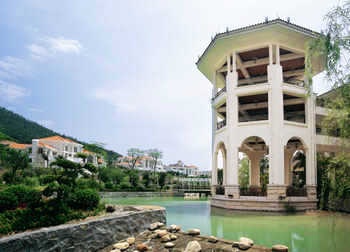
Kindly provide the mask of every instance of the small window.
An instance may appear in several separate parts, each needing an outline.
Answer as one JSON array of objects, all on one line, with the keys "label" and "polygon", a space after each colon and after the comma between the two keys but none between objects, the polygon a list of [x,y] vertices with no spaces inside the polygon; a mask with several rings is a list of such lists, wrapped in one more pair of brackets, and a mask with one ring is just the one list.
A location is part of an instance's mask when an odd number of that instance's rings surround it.
[{"label": "small window", "polygon": [[68,151],[68,146],[65,146],[65,151]]},{"label": "small window", "polygon": [[76,154],[77,150],[77,147],[74,147],[74,151]]}]

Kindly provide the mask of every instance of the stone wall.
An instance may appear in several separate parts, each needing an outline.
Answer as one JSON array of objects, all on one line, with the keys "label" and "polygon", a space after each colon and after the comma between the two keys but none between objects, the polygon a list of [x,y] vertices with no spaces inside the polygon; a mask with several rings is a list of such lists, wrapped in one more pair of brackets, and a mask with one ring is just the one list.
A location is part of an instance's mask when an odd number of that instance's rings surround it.
[{"label": "stone wall", "polygon": [[43,228],[35,231],[21,233],[6,237],[0,239],[0,251],[27,251],[25,252],[38,251],[95,251],[127,237],[131,235],[135,235],[144,230],[152,223],[158,221],[166,223],[166,213],[164,208],[158,207],[152,207],[136,208],[129,208],[130,211],[110,214],[105,216],[83,221],[78,223],[61,225],[47,228]]}]

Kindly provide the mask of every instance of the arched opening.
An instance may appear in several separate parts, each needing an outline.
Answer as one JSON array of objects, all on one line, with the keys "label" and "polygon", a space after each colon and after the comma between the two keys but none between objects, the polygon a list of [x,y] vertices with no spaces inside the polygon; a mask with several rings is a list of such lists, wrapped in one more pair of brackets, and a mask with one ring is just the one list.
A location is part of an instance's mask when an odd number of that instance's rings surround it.
[{"label": "arched opening", "polygon": [[252,136],[245,139],[242,143],[239,149],[239,170],[238,175],[239,173],[240,196],[266,196],[267,187],[269,174],[269,159],[267,158],[268,152],[268,147],[265,142],[261,137],[256,136]]},{"label": "arched opening", "polygon": [[306,168],[307,170],[306,163],[306,146],[300,138],[296,137],[291,137],[288,141],[286,145],[285,152],[285,183],[288,184],[287,191],[287,196],[307,196],[306,187]]},{"label": "arched opening", "polygon": [[219,195],[224,195],[225,190],[224,189],[226,179],[225,178],[227,160],[226,157],[226,148],[224,144],[224,143],[221,142],[217,147],[216,156],[216,161],[215,163],[216,169],[215,173],[216,177],[216,189],[215,193]]}]

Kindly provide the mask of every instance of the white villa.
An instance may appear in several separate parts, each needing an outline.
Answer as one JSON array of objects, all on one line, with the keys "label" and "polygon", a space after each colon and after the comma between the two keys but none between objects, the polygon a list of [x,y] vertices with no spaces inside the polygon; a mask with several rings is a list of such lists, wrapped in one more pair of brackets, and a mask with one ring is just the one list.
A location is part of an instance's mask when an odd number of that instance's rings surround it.
[{"label": "white villa", "polygon": [[[135,165],[135,169],[142,171],[153,171],[154,167],[154,162],[153,158],[147,155],[144,155],[138,159]],[[128,156],[124,156],[118,158],[116,165],[119,166],[126,168],[130,168],[130,164],[132,160],[132,157]],[[162,162],[162,160],[157,160],[156,168],[156,172],[165,172],[164,166]]]},{"label": "white villa", "polygon": [[170,164],[166,166],[166,170],[169,171],[173,172],[177,172],[181,174],[193,177],[198,175],[198,170],[199,170],[197,166],[193,165],[185,165],[180,159],[178,162],[174,164]]},{"label": "white villa", "polygon": [[83,149],[83,145],[72,140],[57,135],[44,138],[37,139],[33,139],[31,144],[22,144],[11,141],[2,141],[1,144],[6,145],[10,148],[21,150],[25,150],[30,152],[30,157],[33,167],[48,167],[57,157],[61,156],[68,160],[78,163],[82,163],[84,161],[80,158],[76,157],[77,153],[83,153],[87,154],[89,161],[95,165],[95,166],[104,164],[103,158],[98,156],[96,153],[88,151]]},{"label": "white villa", "polygon": [[[283,211],[287,204],[294,206],[297,210],[316,209],[317,200],[316,191],[316,152],[333,152],[337,150],[338,138],[320,134],[320,122],[327,113],[326,109],[316,105],[317,96],[313,94],[309,95],[304,85],[305,55],[307,42],[318,37],[319,33],[280,19],[277,19],[217,34],[196,63],[198,68],[213,85],[212,112],[212,194],[211,205],[229,209]],[[238,175],[240,152],[246,154],[250,161],[250,185],[256,188],[255,192],[247,193],[240,190]],[[298,178],[291,162],[297,151],[303,153],[306,158],[305,165],[299,168],[305,175],[304,185],[296,192],[288,189]],[[260,164],[262,159],[268,160],[268,180],[266,193],[258,190],[262,187]],[[219,151],[223,157],[223,191],[218,190],[217,156]],[[320,58],[313,58],[314,76],[323,70]]]}]

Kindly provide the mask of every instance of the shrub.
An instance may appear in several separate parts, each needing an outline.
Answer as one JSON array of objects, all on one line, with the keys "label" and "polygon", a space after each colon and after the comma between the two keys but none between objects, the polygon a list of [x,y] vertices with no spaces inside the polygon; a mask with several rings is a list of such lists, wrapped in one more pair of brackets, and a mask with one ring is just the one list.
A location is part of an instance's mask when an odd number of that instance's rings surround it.
[{"label": "shrub", "polygon": [[25,177],[23,181],[23,185],[24,184],[27,186],[34,187],[39,186],[39,179],[36,177]]},{"label": "shrub", "polygon": [[96,190],[90,189],[79,189],[81,190],[77,190],[73,193],[68,201],[69,206],[73,209],[87,210],[91,210],[95,209],[98,205],[100,200],[100,197]]},{"label": "shrub", "polygon": [[7,190],[5,190],[0,192],[0,212],[7,210],[15,209],[17,207],[18,203],[18,199],[14,193]]},{"label": "shrub", "polygon": [[56,180],[54,179],[56,179],[54,175],[50,175],[50,174],[48,175],[41,175],[39,178],[40,185],[46,185],[54,181]]},{"label": "shrub", "polygon": [[15,186],[11,186],[4,190],[4,192],[8,192],[13,195],[16,199],[17,200],[17,204],[16,206],[24,207],[28,206],[29,207],[35,207],[40,203],[41,197],[41,192],[35,189],[22,185],[13,185]]},{"label": "shrub", "polygon": [[96,180],[92,179],[91,179],[82,178],[77,180],[77,188],[82,189],[93,189],[98,190],[100,189],[100,185],[99,184]]}]

